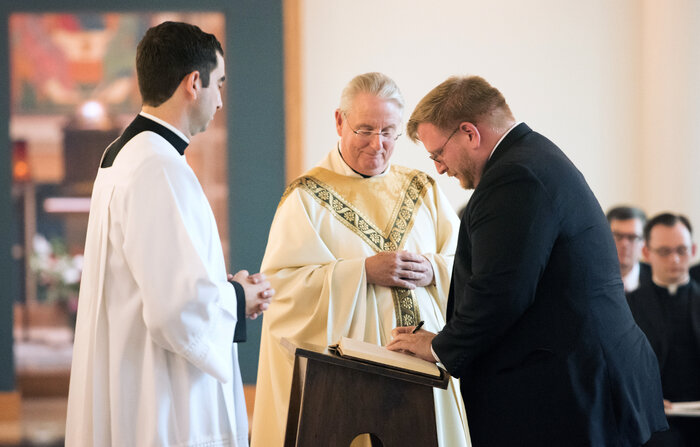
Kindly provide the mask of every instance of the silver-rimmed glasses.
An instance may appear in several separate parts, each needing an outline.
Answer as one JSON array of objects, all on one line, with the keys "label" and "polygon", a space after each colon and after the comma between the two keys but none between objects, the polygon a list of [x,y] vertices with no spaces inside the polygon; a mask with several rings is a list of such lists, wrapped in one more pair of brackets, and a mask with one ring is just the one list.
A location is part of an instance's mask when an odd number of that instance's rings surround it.
[{"label": "silver-rimmed glasses", "polygon": [[343,113],[345,117],[346,122],[353,133],[357,136],[363,139],[369,139],[376,135],[378,135],[386,140],[395,141],[403,134],[396,129],[391,127],[380,131],[369,129],[354,129],[352,125],[350,125],[347,115]]}]

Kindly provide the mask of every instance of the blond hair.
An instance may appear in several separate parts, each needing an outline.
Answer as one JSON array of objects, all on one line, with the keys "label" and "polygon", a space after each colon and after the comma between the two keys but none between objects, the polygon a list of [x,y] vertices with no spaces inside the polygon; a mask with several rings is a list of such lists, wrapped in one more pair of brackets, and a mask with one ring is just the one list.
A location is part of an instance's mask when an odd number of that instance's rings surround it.
[{"label": "blond hair", "polygon": [[369,72],[355,77],[350,81],[342,91],[339,109],[344,114],[349,113],[353,102],[357,95],[363,93],[371,94],[383,99],[393,101],[398,105],[400,114],[402,112],[405,104],[401,92],[395,82],[390,78],[382,73],[374,72]]},{"label": "blond hair", "polygon": [[462,122],[472,122],[475,126],[479,122],[488,121],[494,125],[498,125],[504,118],[510,120],[514,119],[506,100],[499,90],[492,86],[484,79],[478,76],[452,76],[429,92],[417,105],[410,118],[407,125],[407,134],[412,141],[418,142],[417,128],[420,123],[429,123],[443,130],[452,129]]}]

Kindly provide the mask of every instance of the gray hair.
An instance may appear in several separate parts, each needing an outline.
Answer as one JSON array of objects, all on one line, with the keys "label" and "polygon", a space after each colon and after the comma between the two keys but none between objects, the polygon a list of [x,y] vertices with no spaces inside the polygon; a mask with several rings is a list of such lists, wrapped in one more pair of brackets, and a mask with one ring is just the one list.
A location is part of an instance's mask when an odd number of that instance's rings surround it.
[{"label": "gray hair", "polygon": [[613,220],[623,220],[638,219],[641,223],[643,227],[647,221],[647,217],[643,210],[637,207],[631,206],[618,206],[609,210],[606,215],[608,222],[610,222]]},{"label": "gray hair", "polygon": [[395,82],[387,76],[378,72],[371,72],[356,76],[350,81],[342,91],[339,109],[344,114],[349,113],[353,102],[357,95],[361,93],[368,93],[386,100],[391,100],[395,102],[399,108],[401,114],[405,104],[401,92]]}]

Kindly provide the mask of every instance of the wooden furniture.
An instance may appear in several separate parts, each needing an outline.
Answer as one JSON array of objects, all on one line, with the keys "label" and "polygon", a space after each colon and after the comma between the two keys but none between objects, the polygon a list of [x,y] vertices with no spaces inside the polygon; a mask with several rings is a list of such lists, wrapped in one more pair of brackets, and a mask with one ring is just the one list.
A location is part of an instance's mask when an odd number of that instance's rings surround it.
[{"label": "wooden furniture", "polygon": [[282,345],[294,355],[294,369],[284,446],[349,446],[355,437],[361,434],[369,434],[373,446],[393,447],[418,446],[437,446],[433,392],[432,387],[447,388],[449,378],[445,372],[439,379],[388,368],[341,357],[324,347],[306,344],[297,345],[283,338]]}]

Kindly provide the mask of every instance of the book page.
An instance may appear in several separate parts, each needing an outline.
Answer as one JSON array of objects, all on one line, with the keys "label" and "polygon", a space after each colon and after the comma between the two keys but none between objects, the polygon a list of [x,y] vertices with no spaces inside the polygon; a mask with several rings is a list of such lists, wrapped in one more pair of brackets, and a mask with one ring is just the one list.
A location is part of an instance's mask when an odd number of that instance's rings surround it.
[{"label": "book page", "polygon": [[437,365],[414,356],[407,354],[388,350],[384,347],[369,343],[359,340],[342,337],[338,343],[337,349],[341,356],[361,360],[365,360],[376,363],[391,366],[396,368],[420,373],[434,377],[440,377],[441,373]]}]

